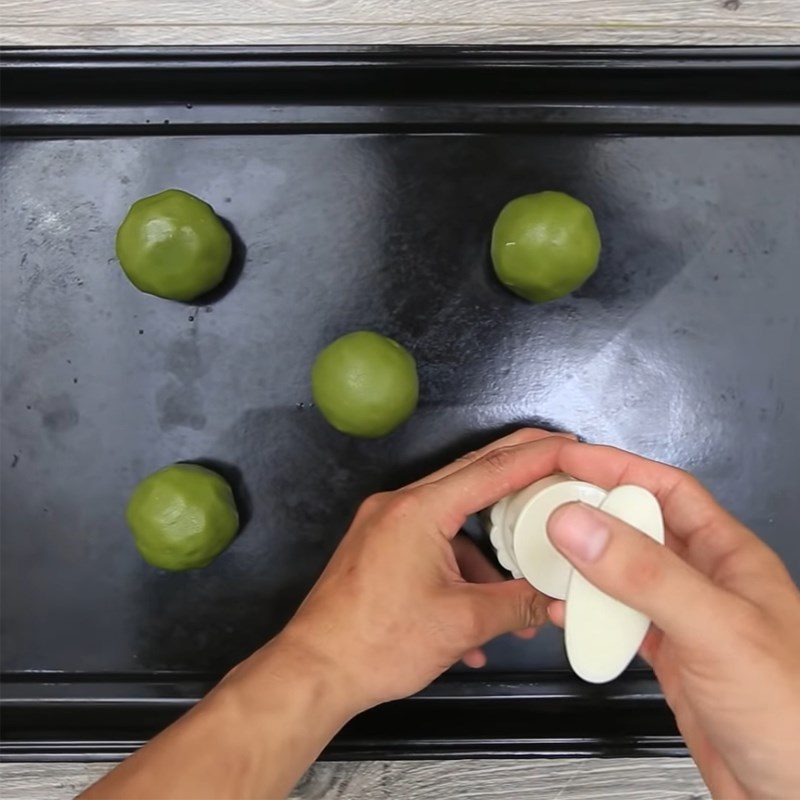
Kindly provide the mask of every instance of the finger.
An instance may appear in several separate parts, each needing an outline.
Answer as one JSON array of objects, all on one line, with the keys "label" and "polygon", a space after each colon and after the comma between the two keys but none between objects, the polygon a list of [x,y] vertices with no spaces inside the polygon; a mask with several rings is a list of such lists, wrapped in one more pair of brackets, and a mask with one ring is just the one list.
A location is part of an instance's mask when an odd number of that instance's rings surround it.
[{"label": "finger", "polygon": [[[784,590],[791,582],[785,569],[776,555],[752,533],[722,509],[700,483],[683,471],[609,447],[584,444],[559,436],[548,436],[535,441],[493,450],[460,470],[418,488],[432,495],[430,506],[438,516],[440,531],[452,537],[460,528],[467,516],[547,475],[562,472],[606,488],[626,483],[633,483],[648,489],[659,498],[670,533],[684,542],[686,559],[706,575],[712,575],[731,587],[752,595],[771,591],[777,580],[778,591]],[[743,568],[747,574],[742,582],[739,577]]]},{"label": "finger", "polygon": [[520,444],[532,442],[551,436],[559,436],[577,440],[576,435],[569,433],[548,431],[543,429],[531,428],[522,428],[487,445],[482,448],[466,454],[453,462],[423,478],[410,484],[405,488],[410,488],[431,483],[447,476],[463,468],[498,448],[514,446]]},{"label": "finger", "polygon": [[463,586],[464,592],[468,598],[468,606],[470,610],[470,635],[474,640],[474,645],[480,645],[502,634],[533,627],[537,628],[546,621],[546,606],[549,599],[537,591],[523,579],[487,584],[475,584]]},{"label": "finger", "polygon": [[488,661],[484,652],[481,648],[472,648],[463,654],[461,661],[467,666],[474,669],[479,669],[485,666]]},{"label": "finger", "polygon": [[652,667],[657,653],[663,640],[663,631],[656,627],[651,625],[639,649],[639,655]]},{"label": "finger", "polygon": [[[489,561],[477,545],[465,535],[459,535],[451,542],[462,577],[467,581],[473,583],[493,583],[507,580]],[[526,628],[512,632],[517,637],[524,640],[532,639],[536,633],[536,628]]]},{"label": "finger", "polygon": [[736,549],[743,547],[761,554],[761,559],[769,549],[752,533],[721,507],[710,493],[698,481],[685,471],[611,447],[577,443],[561,452],[558,469],[574,477],[608,489],[624,484],[634,484],[650,490],[658,499],[663,511],[666,525],[671,533],[684,543],[686,559],[708,576]]},{"label": "finger", "polygon": [[565,611],[566,609],[565,602],[561,600],[553,600],[547,607],[547,613],[551,622],[558,627],[563,629],[565,622]]},{"label": "finger", "polygon": [[459,470],[431,483],[418,487],[415,491],[428,498],[427,503],[441,531],[449,537],[454,536],[461,528],[467,516],[489,506],[504,497],[527,486],[536,480],[557,471],[558,453],[563,447],[577,445],[570,439],[559,436],[548,436],[535,441],[509,447],[501,447],[490,452]]},{"label": "finger", "polygon": [[749,604],[713,585],[711,581],[667,549],[636,529],[597,509],[578,503],[571,503],[558,508],[550,517],[547,524],[548,536],[553,544],[592,584],[629,606],[642,612],[678,644],[707,647],[711,636],[729,628],[718,623],[744,613]]},{"label": "finger", "polygon": [[451,543],[458,566],[462,576],[467,581],[473,583],[489,583],[501,581],[505,579],[498,569],[492,565],[477,545],[465,535],[457,535]]},{"label": "finger", "polygon": [[756,601],[774,595],[779,603],[793,585],[791,577],[775,552],[718,504],[711,493],[691,475],[682,470],[611,447],[577,444],[565,450],[559,468],[572,476],[608,488],[628,483],[645,487],[656,495],[662,508],[667,528],[667,543],[670,548],[716,583]]},{"label": "finger", "polygon": [[[684,560],[688,560],[688,552],[687,541],[676,536],[666,527],[664,532],[665,538],[665,546]],[[694,566],[698,567],[695,563]]]},{"label": "finger", "polygon": [[679,537],[694,530],[700,525],[708,524],[717,517],[728,517],[727,513],[718,505],[711,494],[695,479],[683,470],[612,447],[577,443],[563,454],[558,466],[565,472],[574,477],[608,489],[625,484],[634,484],[647,489],[656,496],[669,519],[669,526]]},{"label": "finger", "polygon": [[[705,574],[720,577],[728,585],[735,585],[743,566],[751,577],[744,580],[758,591],[758,582],[752,578],[771,578],[765,585],[768,591],[777,578],[781,590],[791,581],[776,554],[750,531],[718,505],[713,497],[697,480],[682,470],[611,447],[586,444],[554,437],[494,451],[449,477],[450,482],[464,482],[463,492],[475,491],[468,483],[480,480],[480,470],[496,473],[494,486],[506,476],[514,491],[547,474],[561,472],[608,489],[628,482],[649,489],[659,499],[670,534],[683,542],[686,559]],[[519,475],[530,478],[519,485]],[[502,458],[509,463],[503,469]],[[713,575],[720,568],[724,574]],[[735,552],[739,554],[738,558],[730,559]],[[497,501],[492,498],[485,506]]]}]

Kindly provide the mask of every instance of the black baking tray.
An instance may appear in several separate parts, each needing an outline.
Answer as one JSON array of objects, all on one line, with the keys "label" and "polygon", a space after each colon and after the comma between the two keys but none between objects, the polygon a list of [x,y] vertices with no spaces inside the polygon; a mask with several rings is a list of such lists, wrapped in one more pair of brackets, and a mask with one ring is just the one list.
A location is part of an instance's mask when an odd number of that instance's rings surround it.
[{"label": "black baking tray", "polygon": [[[2,355],[2,587],[3,757],[118,759],[193,703],[222,673],[280,628],[319,573],[365,494],[402,484],[515,426],[534,423],[566,429],[689,468],[781,554],[796,577],[800,572],[800,410],[800,49],[191,48],[167,49],[5,50],[2,56],[2,264],[0,272]],[[489,646],[490,665],[479,673],[455,669],[417,697],[373,710],[348,725],[325,753],[332,758],[678,753],[683,747],[651,674],[639,664],[608,686],[583,685],[566,670],[559,632],[549,629],[531,643],[504,638]],[[174,304],[136,292],[114,262],[114,231],[133,200],[171,186],[209,200],[236,234],[232,276],[221,291],[195,305]],[[604,241],[600,269],[579,293],[543,306],[530,306],[500,288],[487,265],[489,228],[501,205],[518,194],[552,188],[574,193],[594,208]],[[206,570],[172,575],[151,568],[138,557],[122,518],[127,496],[140,477],[176,459],[209,461],[233,481],[247,524],[231,548]],[[311,406],[308,373],[315,353],[331,339],[354,328],[375,328],[402,341],[419,359],[421,408],[408,424],[382,441],[354,441],[330,429]]]}]

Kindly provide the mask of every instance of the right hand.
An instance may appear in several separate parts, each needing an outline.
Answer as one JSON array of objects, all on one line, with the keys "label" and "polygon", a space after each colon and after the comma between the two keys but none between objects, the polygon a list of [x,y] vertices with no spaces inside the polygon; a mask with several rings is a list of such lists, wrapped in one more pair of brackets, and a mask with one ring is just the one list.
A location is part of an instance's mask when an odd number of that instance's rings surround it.
[{"label": "right hand", "polygon": [[[553,468],[609,489],[622,484],[637,484],[655,493],[661,505],[667,530],[666,547],[662,547],[639,531],[594,508],[578,503],[562,506],[548,520],[548,534],[555,547],[596,587],[647,615],[653,622],[640,653],[651,664],[685,741],[713,795],[726,800],[749,797],[790,799],[800,796],[800,593],[777,555],[752,532],[725,511],[695,479],[683,471],[611,448],[562,441],[547,443],[558,450],[551,456]],[[554,600],[547,611],[554,623],[564,626],[564,602]]]}]

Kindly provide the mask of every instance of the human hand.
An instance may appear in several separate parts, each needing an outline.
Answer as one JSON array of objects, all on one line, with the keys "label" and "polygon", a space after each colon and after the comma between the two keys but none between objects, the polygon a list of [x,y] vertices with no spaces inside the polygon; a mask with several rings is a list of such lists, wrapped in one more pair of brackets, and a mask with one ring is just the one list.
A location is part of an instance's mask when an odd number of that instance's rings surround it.
[{"label": "human hand", "polygon": [[466,537],[455,538],[467,515],[530,483],[539,458],[529,448],[538,441],[563,436],[525,429],[460,460],[407,488],[371,497],[363,505],[324,572],[293,619],[281,633],[232,670],[200,703],[81,796],[88,798],[283,797],[340,728],[359,711],[383,701],[404,696],[421,689],[460,658],[475,667],[486,662],[479,645],[502,633],[513,630],[526,637],[545,620],[547,599],[524,581],[504,581]]},{"label": "human hand", "polygon": [[325,571],[278,640],[309,651],[316,660],[322,656],[333,670],[341,673],[353,696],[353,713],[385,701],[405,697],[425,687],[459,659],[476,668],[486,662],[480,645],[501,634],[514,630],[524,637],[533,635],[533,629],[547,621],[546,610],[548,599],[523,580],[503,581],[466,536],[455,538],[468,515],[531,483],[537,460],[529,446],[550,437],[570,441],[572,437],[533,430],[521,430],[399,491],[375,495],[364,502]]},{"label": "human hand", "polygon": [[[586,578],[602,590],[646,614],[654,622],[640,652],[651,665],[685,741],[713,795],[728,800],[746,797],[791,799],[800,791],[800,593],[777,555],[744,526],[721,508],[698,482],[685,472],[611,448],[564,442],[548,445],[547,472],[561,471],[608,489],[624,483],[640,485],[657,495],[666,520],[666,548],[617,519],[582,504],[570,504],[555,511],[547,524],[551,541]],[[555,623],[563,626],[565,605],[555,600],[547,610]]]},{"label": "human hand", "polygon": [[[500,633],[539,626],[545,606],[554,622],[563,624],[564,604],[540,595],[524,581],[492,582],[496,577],[468,546],[453,540],[466,516],[550,474],[564,472],[607,488],[630,482],[647,488],[659,497],[667,527],[667,548],[597,510],[574,506],[556,511],[549,522],[550,538],[579,571],[603,590],[647,614],[655,623],[643,645],[688,745],[715,796],[791,798],[800,784],[800,769],[794,751],[800,738],[800,594],[776,555],[715,503],[709,494],[685,473],[617,450],[578,443],[568,437],[523,430],[404,489],[368,499],[320,579],[284,632],[240,665],[195,708],[85,793],[86,797],[284,796],[337,730],[358,710],[418,691],[461,657],[473,665],[484,663],[480,645]],[[204,751],[216,753],[213,759],[196,759]],[[192,770],[174,768],[192,762]]]}]

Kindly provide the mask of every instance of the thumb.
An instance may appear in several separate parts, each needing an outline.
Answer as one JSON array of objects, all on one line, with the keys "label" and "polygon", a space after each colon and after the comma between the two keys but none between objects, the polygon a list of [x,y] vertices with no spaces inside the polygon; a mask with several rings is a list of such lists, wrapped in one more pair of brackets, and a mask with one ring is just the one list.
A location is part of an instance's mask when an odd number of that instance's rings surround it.
[{"label": "thumb", "polygon": [[524,579],[518,579],[484,584],[469,584],[464,587],[469,596],[472,613],[474,645],[482,644],[502,634],[523,629],[539,627],[547,621],[546,609],[551,599],[540,593]]},{"label": "thumb", "polygon": [[718,628],[720,621],[730,617],[735,599],[719,588],[666,547],[659,544],[637,529],[610,515],[581,503],[569,503],[555,510],[547,521],[547,531],[551,542],[590,582],[609,595],[642,612],[676,642],[690,645],[708,643],[709,632]]}]

